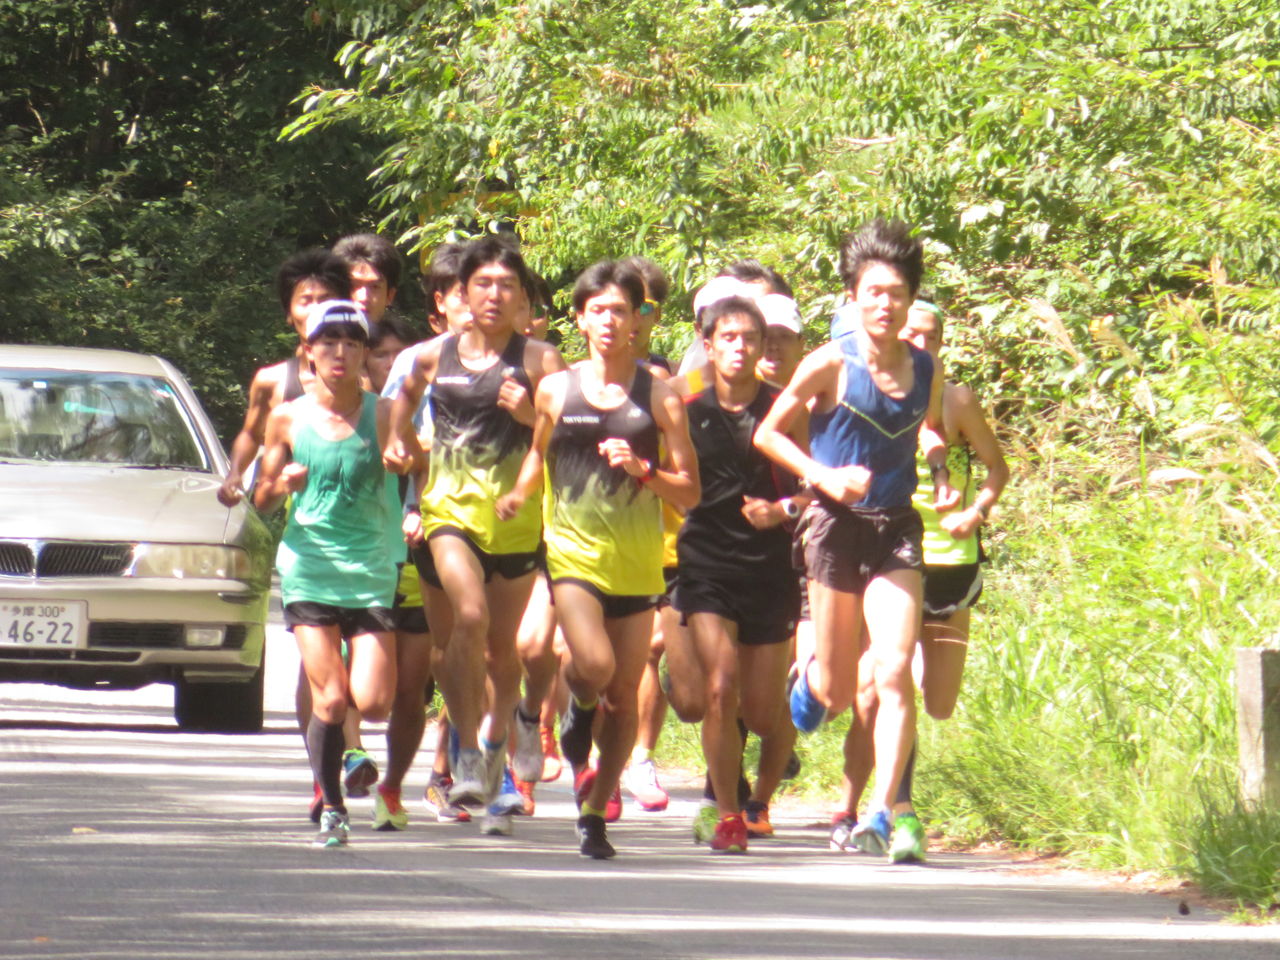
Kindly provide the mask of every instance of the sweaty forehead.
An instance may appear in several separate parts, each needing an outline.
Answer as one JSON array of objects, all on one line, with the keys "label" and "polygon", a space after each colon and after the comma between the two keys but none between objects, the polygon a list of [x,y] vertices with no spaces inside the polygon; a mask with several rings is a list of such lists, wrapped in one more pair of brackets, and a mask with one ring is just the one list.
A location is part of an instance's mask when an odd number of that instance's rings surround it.
[{"label": "sweaty forehead", "polygon": [[895,267],[887,263],[874,261],[864,267],[857,281],[857,290],[870,287],[881,289],[896,287],[907,287],[907,281],[901,272]]}]

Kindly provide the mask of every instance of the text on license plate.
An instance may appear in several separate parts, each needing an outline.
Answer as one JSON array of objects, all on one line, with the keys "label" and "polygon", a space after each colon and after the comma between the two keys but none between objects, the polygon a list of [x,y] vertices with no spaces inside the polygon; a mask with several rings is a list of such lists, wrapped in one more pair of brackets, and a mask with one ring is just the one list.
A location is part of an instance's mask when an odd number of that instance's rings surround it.
[{"label": "text on license plate", "polygon": [[86,647],[87,631],[86,603],[82,601],[55,602],[17,599],[13,600],[0,600],[0,646],[9,647],[69,649]]}]

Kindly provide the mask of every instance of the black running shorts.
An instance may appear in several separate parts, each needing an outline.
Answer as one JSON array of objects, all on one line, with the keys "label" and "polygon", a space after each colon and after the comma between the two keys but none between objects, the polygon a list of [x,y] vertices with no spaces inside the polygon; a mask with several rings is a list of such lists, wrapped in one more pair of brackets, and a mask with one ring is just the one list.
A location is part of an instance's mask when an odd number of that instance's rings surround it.
[{"label": "black running shorts", "polygon": [[793,558],[797,566],[802,566],[807,577],[831,589],[861,595],[870,581],[876,577],[898,570],[923,570],[922,549],[923,525],[918,513],[911,507],[887,511],[856,510],[837,506],[828,506],[823,500],[814,500],[799,520],[795,538]]}]

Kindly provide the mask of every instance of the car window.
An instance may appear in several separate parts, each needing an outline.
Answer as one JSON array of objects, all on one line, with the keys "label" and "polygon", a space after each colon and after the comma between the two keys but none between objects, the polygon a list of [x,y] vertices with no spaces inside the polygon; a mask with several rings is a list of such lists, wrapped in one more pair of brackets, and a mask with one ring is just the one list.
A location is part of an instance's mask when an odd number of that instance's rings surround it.
[{"label": "car window", "polygon": [[0,368],[0,459],[15,460],[104,463],[146,467],[176,467],[208,471],[208,461],[175,388],[164,378],[124,374]]}]

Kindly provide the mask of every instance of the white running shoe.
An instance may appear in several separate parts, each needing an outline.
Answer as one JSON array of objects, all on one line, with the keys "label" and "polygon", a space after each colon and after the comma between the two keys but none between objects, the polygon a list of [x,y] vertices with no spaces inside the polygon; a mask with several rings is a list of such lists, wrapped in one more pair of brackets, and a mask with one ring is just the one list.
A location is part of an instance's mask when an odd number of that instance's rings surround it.
[{"label": "white running shoe", "polygon": [[348,844],[350,827],[347,814],[333,809],[326,809],[321,813],[320,824],[320,829],[313,841],[314,845],[324,848],[334,848]]},{"label": "white running shoe", "polygon": [[669,795],[658,783],[656,768],[651,758],[638,762],[632,762],[625,772],[625,785],[643,809],[650,812],[665,811],[669,802]]},{"label": "white running shoe", "polygon": [[459,749],[457,764],[453,772],[454,781],[448,792],[448,800],[451,805],[475,807],[486,805],[485,759],[480,749]]},{"label": "white running shoe", "polygon": [[536,782],[541,778],[544,758],[541,739],[540,722],[536,717],[533,721],[526,720],[517,706],[514,712],[514,727],[515,747],[511,762],[516,779]]}]

